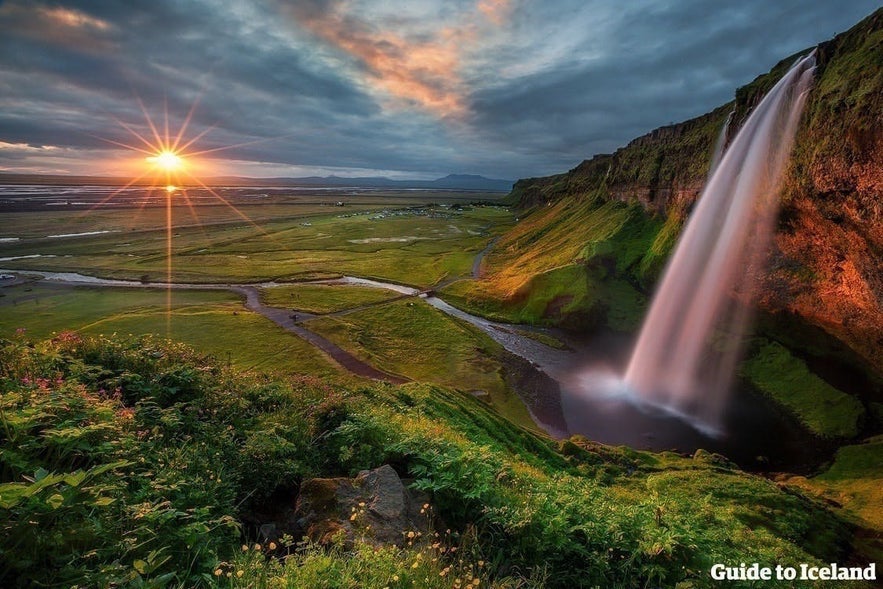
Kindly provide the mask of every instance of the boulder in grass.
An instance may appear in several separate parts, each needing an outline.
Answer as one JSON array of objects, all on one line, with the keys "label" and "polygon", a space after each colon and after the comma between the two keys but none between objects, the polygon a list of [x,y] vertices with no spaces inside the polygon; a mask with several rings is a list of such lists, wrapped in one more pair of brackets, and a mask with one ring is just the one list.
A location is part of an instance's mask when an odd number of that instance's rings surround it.
[{"label": "boulder in grass", "polygon": [[426,502],[426,495],[408,490],[392,466],[385,465],[375,469],[360,472],[355,478],[317,478],[302,482],[295,511],[298,525],[311,540],[325,544],[333,543],[341,540],[350,544],[354,538],[361,538],[373,543],[402,545],[408,541],[408,533],[413,532],[415,536],[426,534],[429,530],[430,520],[423,506]]}]

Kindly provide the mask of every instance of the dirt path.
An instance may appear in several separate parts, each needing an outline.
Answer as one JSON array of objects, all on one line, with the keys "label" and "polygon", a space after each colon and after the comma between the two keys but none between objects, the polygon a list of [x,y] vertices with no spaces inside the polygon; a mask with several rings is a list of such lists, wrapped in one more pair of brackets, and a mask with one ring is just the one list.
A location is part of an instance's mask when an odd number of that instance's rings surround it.
[{"label": "dirt path", "polygon": [[292,316],[291,311],[285,309],[264,305],[260,299],[260,293],[258,287],[252,286],[231,286],[230,290],[245,296],[245,304],[247,308],[261,314],[288,331],[295,334],[326,353],[344,368],[356,375],[399,385],[410,380],[405,378],[384,372],[360,360],[345,350],[318,334],[303,327],[300,322],[316,317],[316,315],[298,312],[296,321]]}]

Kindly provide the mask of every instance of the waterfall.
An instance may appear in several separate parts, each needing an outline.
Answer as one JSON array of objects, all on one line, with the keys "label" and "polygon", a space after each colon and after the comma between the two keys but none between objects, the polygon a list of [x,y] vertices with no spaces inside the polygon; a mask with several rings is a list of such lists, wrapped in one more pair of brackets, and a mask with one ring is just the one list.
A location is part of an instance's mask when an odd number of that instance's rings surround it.
[{"label": "waterfall", "polygon": [[741,351],[741,344],[750,315],[750,304],[774,229],[779,206],[779,190],[815,66],[814,53],[799,60],[765,96],[716,163],[670,259],[641,330],[624,377],[625,385],[640,401],[678,413],[713,429],[718,426]]}]

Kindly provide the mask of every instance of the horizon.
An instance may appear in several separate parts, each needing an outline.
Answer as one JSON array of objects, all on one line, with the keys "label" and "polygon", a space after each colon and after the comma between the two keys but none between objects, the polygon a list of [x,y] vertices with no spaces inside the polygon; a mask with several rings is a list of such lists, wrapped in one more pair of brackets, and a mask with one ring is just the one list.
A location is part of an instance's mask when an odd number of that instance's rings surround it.
[{"label": "horizon", "polygon": [[798,0],[772,6],[760,0],[714,12],[686,0],[621,9],[612,2],[534,6],[513,0],[482,0],[454,5],[432,1],[383,5],[335,0],[290,4],[275,0],[232,4],[223,0],[198,0],[111,7],[84,0],[59,4],[13,0],[0,3],[0,106],[0,173],[132,178],[142,173],[147,160],[182,144],[188,172],[197,177],[290,178],[327,177],[430,181],[454,173],[513,180],[563,172],[598,153],[609,153],[653,129],[695,117],[731,100],[735,91],[786,57],[845,31],[877,8],[872,1],[854,0],[833,5]]}]

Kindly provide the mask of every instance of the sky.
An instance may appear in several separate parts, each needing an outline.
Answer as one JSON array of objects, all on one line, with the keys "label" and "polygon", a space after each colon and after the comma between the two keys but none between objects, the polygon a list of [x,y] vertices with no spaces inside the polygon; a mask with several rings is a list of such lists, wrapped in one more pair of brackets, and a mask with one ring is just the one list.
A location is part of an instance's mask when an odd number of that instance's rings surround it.
[{"label": "sky", "polygon": [[150,164],[145,161],[167,137],[186,155],[192,174],[266,177],[324,175],[431,179],[457,172],[511,180],[563,172],[596,153],[606,153],[659,126],[698,116],[732,99],[735,90],[790,55],[848,29],[879,6],[873,0],[739,0],[153,0],[149,2],[0,0],[0,172],[134,176]]}]

